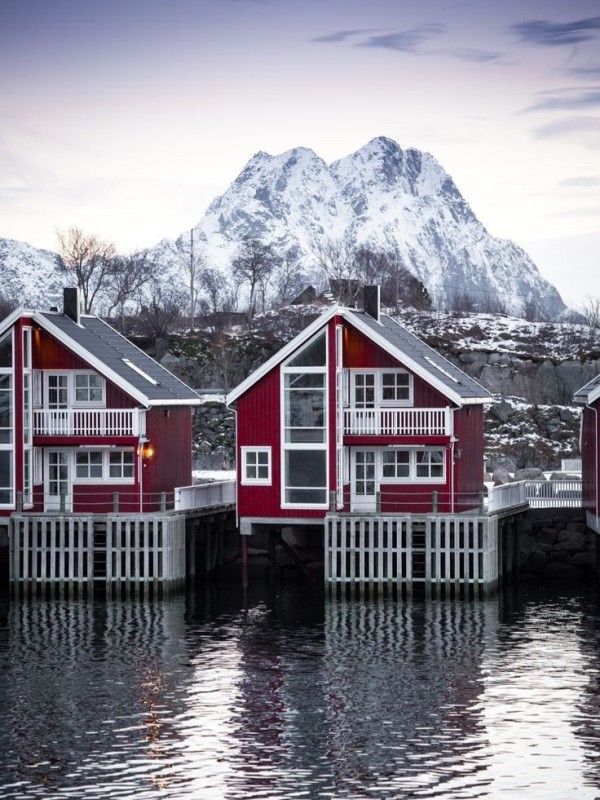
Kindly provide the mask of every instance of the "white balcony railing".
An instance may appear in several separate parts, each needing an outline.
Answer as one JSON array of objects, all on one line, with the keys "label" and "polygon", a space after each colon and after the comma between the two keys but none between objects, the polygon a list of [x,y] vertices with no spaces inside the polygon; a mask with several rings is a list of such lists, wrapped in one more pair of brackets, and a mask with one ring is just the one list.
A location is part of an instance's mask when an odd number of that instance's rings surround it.
[{"label": "white balcony railing", "polygon": [[174,490],[174,509],[179,511],[200,508],[204,508],[234,504],[236,499],[236,484],[233,479],[232,481],[225,481],[194,485],[186,487],[179,487]]},{"label": "white balcony railing", "polygon": [[562,480],[538,481],[530,480],[506,484],[489,488],[488,497],[488,514],[498,513],[512,508],[526,506],[533,508],[552,508],[567,507],[578,508],[582,506],[582,482],[575,480]]},{"label": "white balcony railing", "polygon": [[44,409],[33,411],[33,435],[52,436],[137,436],[145,434],[145,412],[141,409]]},{"label": "white balcony railing", "polygon": [[349,435],[408,436],[450,436],[452,432],[452,417],[450,408],[409,408],[393,409],[383,408],[361,409],[352,408],[344,410],[344,434]]}]

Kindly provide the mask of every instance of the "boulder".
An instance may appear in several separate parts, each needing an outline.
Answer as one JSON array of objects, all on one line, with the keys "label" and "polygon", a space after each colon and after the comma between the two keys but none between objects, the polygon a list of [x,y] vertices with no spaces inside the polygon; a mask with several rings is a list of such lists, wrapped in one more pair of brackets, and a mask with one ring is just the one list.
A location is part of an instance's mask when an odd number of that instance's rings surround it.
[{"label": "boulder", "polygon": [[492,404],[489,410],[489,413],[498,419],[501,423],[507,423],[509,420],[513,412],[512,406],[506,400],[501,402]]},{"label": "boulder", "polygon": [[546,480],[544,475],[541,469],[532,467],[527,468],[522,468],[515,471],[514,476],[514,481],[531,480]]},{"label": "boulder", "polygon": [[492,475],[492,480],[494,481],[494,485],[502,485],[513,482],[513,478],[506,468],[507,467],[499,466],[494,471]]}]

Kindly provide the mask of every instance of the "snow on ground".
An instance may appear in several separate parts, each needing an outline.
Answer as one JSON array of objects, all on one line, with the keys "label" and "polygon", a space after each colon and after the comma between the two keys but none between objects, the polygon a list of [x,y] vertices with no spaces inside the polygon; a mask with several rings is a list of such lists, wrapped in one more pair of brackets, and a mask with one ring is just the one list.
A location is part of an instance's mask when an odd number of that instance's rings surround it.
[{"label": "snow on ground", "polygon": [[196,483],[234,481],[236,477],[236,470],[194,470],[192,473],[193,482]]}]

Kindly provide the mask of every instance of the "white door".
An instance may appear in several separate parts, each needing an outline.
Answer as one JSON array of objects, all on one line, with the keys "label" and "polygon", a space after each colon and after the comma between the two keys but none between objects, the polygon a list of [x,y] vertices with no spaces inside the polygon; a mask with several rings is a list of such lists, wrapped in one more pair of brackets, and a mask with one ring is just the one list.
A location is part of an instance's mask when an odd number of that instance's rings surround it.
[{"label": "white door", "polygon": [[46,452],[45,477],[45,501],[44,506],[46,511],[72,511],[72,490],[70,478],[70,461],[69,452],[64,450],[50,450]]},{"label": "white door", "polygon": [[374,511],[376,507],[376,463],[374,450],[354,450],[352,457],[351,505],[351,511],[359,510]]}]

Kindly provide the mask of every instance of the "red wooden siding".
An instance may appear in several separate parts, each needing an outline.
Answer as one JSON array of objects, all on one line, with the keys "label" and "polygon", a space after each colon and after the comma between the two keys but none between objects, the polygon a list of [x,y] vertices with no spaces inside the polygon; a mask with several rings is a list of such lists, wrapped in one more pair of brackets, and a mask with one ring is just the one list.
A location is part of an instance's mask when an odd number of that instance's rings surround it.
[{"label": "red wooden siding", "polygon": [[192,479],[192,415],[190,407],[153,407],[147,414],[146,436],[155,448],[155,456],[143,469],[143,492],[152,494],[164,492],[171,493],[175,487],[191,485]]},{"label": "red wooden siding", "polygon": [[600,496],[600,477],[597,473],[596,455],[600,447],[600,440],[598,439],[600,432],[597,426],[596,412],[600,412],[600,401],[594,404],[594,410],[584,406],[582,412],[583,416],[582,421],[583,426],[581,447],[582,461],[582,478],[583,508],[596,515],[598,500]]},{"label": "red wooden siding", "polygon": [[455,444],[455,495],[456,501],[455,510],[460,511],[475,507],[479,504],[479,497],[484,488],[484,418],[482,405],[474,405],[457,409],[454,413],[454,433],[457,440]]}]

